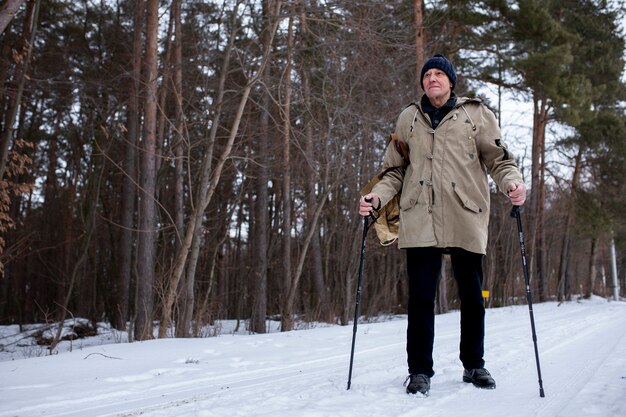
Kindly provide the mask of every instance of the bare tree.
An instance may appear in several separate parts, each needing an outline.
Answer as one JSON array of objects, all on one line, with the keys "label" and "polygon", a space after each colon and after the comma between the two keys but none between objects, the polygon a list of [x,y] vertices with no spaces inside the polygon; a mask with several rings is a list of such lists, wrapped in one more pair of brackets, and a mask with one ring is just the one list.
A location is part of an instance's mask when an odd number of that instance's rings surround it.
[{"label": "bare tree", "polygon": [[[134,231],[134,226],[137,178],[136,171],[136,150],[138,139],[140,106],[139,97],[141,70],[142,30],[134,30],[131,70],[128,79],[129,89],[126,130],[126,141],[123,145],[123,167],[124,175],[122,180],[120,226],[118,249],[119,264],[118,277],[114,282],[113,286],[115,294],[112,316],[113,326],[119,330],[125,330],[127,322],[130,318],[130,303]],[[137,0],[134,4],[134,27],[139,28],[143,26],[145,8],[143,2]]]},{"label": "bare tree", "polygon": [[416,62],[416,91],[418,94],[421,90],[421,82],[420,77],[421,69],[425,61],[425,50],[424,46],[426,42],[425,38],[424,21],[424,9],[423,0],[414,0],[415,30],[415,40]]},{"label": "bare tree", "polygon": [[17,11],[26,0],[6,0],[2,6],[0,6],[0,34],[2,34],[13,18]]},{"label": "bare tree", "polygon": [[[319,232],[319,224],[308,220],[315,219],[318,207],[316,191],[319,181],[318,163],[316,157],[314,131],[314,112],[310,78],[312,69],[310,63],[304,59],[298,64],[299,72],[302,82],[301,86],[304,105],[304,127],[303,138],[304,142],[303,157],[304,191],[306,203],[306,226],[312,230],[310,248],[306,257],[308,272],[311,278],[315,292],[319,310],[319,319],[323,321],[329,321],[333,319],[330,303],[329,292],[324,281],[324,275],[322,255]],[[299,10],[299,31],[303,51],[313,47],[314,43],[305,12],[304,0]]]},{"label": "bare tree", "polygon": [[155,272],[155,250],[157,219],[156,214],[156,170],[157,156],[156,152],[157,104],[158,97],[157,78],[158,44],[158,0],[146,0],[146,32],[143,81],[145,86],[143,129],[141,152],[141,161],[139,207],[139,229],[137,255],[137,297],[135,331],[135,339],[140,340],[152,339]]},{"label": "bare tree", "polygon": [[[174,194],[174,210],[176,235],[180,236],[184,229],[184,149],[185,127],[183,111],[182,37],[181,0],[175,0],[172,4],[172,17],[174,24],[173,64],[174,68],[173,86],[175,111],[175,118],[174,153],[175,157]],[[180,326],[176,326],[176,335],[180,337],[190,337],[190,325],[192,318],[195,302],[194,286],[195,282],[194,276],[189,275],[181,287],[181,306],[179,316]],[[180,239],[176,239],[178,249],[181,245]]]},{"label": "bare tree", "polygon": [[583,148],[581,145],[574,159],[574,169],[572,174],[572,178],[570,186],[570,196],[565,206],[566,215],[563,236],[561,254],[559,262],[558,279],[558,301],[569,300],[570,296],[571,284],[569,278],[569,264],[571,253],[572,230],[574,225],[575,210],[577,195],[576,191],[579,187],[583,152]]},{"label": "bare tree", "polygon": [[290,141],[291,129],[291,81],[293,38],[293,24],[295,8],[295,3],[291,4],[287,38],[286,53],[286,64],[282,79],[284,83],[283,101],[281,112],[283,119],[283,159],[282,163],[283,183],[282,197],[283,223],[282,227],[283,239],[283,271],[284,281],[282,295],[281,331],[285,331],[292,330],[293,326],[293,304],[290,300],[290,293],[295,291],[295,286],[296,282],[292,281],[291,250],[291,227],[291,213],[292,209],[291,200],[290,150],[291,151]]},{"label": "bare tree", "polygon": [[[17,115],[27,77],[28,70],[32,54],[32,47],[35,37],[40,5],[40,0],[31,0],[28,5],[23,26],[22,36],[16,51],[13,55],[16,65],[13,76],[13,83],[14,87],[10,93],[10,100],[3,121],[4,128],[0,133],[0,180],[4,175],[7,162],[8,154],[13,138],[15,120]],[[16,2],[8,2],[4,6],[10,7],[11,4]],[[5,12],[10,14],[10,9]],[[6,11],[0,10],[1,13]]]},{"label": "bare tree", "polygon": [[[188,260],[188,255],[191,248],[191,255],[189,259],[188,274],[195,274],[198,253],[200,245],[200,234],[205,211],[217,188],[225,164],[230,156],[233,146],[251,90],[256,85],[268,64],[273,39],[279,20],[275,18],[269,30],[270,35],[268,44],[264,44],[263,54],[258,68],[248,80],[242,92],[232,126],[222,152],[213,170],[211,170],[213,154],[212,149],[216,137],[221,115],[220,107],[223,99],[225,78],[227,73],[228,57],[232,50],[236,32],[236,26],[233,26],[222,73],[218,93],[217,105],[208,142],[211,151],[204,153],[200,179],[197,186],[196,199],[185,233],[180,249],[177,254],[173,272],[163,305],[163,314],[159,331],[159,337],[165,336],[165,330],[169,324],[171,309],[176,296],[176,290]],[[274,16],[277,16],[280,9],[280,0],[275,5]],[[236,19],[237,10],[239,3],[236,4],[233,19]]]},{"label": "bare tree", "polygon": [[532,156],[531,179],[530,207],[531,211],[531,222],[530,235],[533,243],[530,262],[536,272],[536,279],[540,301],[546,301],[548,294],[546,271],[545,244],[545,232],[544,217],[546,186],[545,181],[545,140],[546,128],[549,121],[549,114],[551,107],[548,99],[537,93],[533,97],[534,106],[533,123]]},{"label": "bare tree", "polygon": [[[78,286],[83,274],[85,265],[87,261],[96,227],[97,209],[100,199],[100,190],[105,166],[104,159],[98,155],[94,155],[93,159],[89,165],[93,167],[89,177],[89,181],[88,188],[86,192],[87,196],[82,202],[86,205],[84,217],[84,230],[81,236],[78,254],[78,258],[72,263],[70,277],[66,291],[64,295],[58,319],[59,324],[53,340],[48,349],[52,352],[61,340],[63,325],[69,311],[69,305],[75,290]],[[69,263],[66,267],[70,268]]]},{"label": "bare tree", "polygon": [[[238,29],[236,23],[240,2],[236,2],[232,14],[232,25],[218,84],[216,102],[208,140],[202,161],[200,173],[200,179],[195,192],[195,200],[192,213],[188,221],[184,236],[178,248],[172,273],[168,285],[162,309],[162,316],[159,328],[159,337],[165,337],[167,329],[171,320],[172,308],[176,299],[179,284],[185,273],[185,268],[187,264],[187,280],[194,275],[198,257],[204,213],[210,201],[206,192],[211,180],[211,170],[217,131],[220,122],[225,89],[225,83],[230,61],[230,57]],[[189,323],[179,323],[179,325],[186,327]],[[189,259],[190,249],[192,254]]]},{"label": "bare tree", "polygon": [[[268,89],[263,88],[259,102],[260,110],[259,133],[256,139],[257,150],[258,170],[256,181],[256,193],[255,208],[256,212],[254,241],[255,248],[253,280],[253,291],[252,310],[250,322],[250,328],[251,332],[263,333],[267,330],[265,322],[267,311],[267,283],[269,231],[268,201],[269,168],[269,125],[271,98]],[[263,28],[261,36],[261,43],[264,49],[269,51],[272,44],[275,24],[279,21],[278,15],[280,10],[281,1],[265,0],[262,3],[262,11]],[[260,81],[266,86],[270,86],[270,65],[265,65],[259,72]]]},{"label": "bare tree", "polygon": [[590,253],[588,261],[588,267],[587,280],[585,280],[584,291],[584,298],[590,298],[594,292],[597,275],[597,267],[596,267],[598,252],[598,237],[592,237],[591,240]]}]

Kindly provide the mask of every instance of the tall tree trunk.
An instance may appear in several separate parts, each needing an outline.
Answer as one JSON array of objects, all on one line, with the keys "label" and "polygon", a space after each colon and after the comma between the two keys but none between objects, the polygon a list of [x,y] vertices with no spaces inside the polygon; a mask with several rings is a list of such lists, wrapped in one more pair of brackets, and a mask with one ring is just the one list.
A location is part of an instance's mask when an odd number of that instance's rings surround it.
[{"label": "tall tree trunk", "polygon": [[533,127],[532,157],[531,178],[531,228],[532,254],[532,259],[534,260],[539,301],[545,301],[547,298],[547,286],[545,274],[545,258],[544,249],[545,236],[544,217],[545,195],[545,132],[548,121],[548,110],[545,98],[534,95],[533,100],[534,104]]},{"label": "tall tree trunk", "polygon": [[619,281],[617,267],[617,261],[615,240],[614,235],[615,235],[613,231],[611,231],[610,252],[611,271],[612,291],[612,296],[614,301],[619,301],[620,286]]},{"label": "tall tree trunk", "polygon": [[575,164],[571,182],[570,197],[567,203],[565,226],[563,237],[562,250],[559,265],[559,274],[558,301],[570,300],[569,264],[571,241],[571,233],[574,223],[577,190],[580,182],[581,161],[583,152],[583,147],[581,146],[575,158]]},{"label": "tall tree trunk", "polygon": [[539,192],[537,208],[536,252],[537,256],[537,277],[539,292],[539,302],[547,301],[549,297],[549,292],[548,271],[547,267],[548,257],[546,253],[545,212],[546,187],[545,184],[546,170],[545,155],[545,126],[542,132],[542,137],[540,150],[541,156],[539,183]]},{"label": "tall tree trunk", "polygon": [[[292,284],[291,284],[287,299],[287,308],[289,311],[293,311],[296,293],[301,277],[307,255],[308,249],[312,240],[313,236],[317,234],[317,224],[325,204],[332,189],[331,186],[325,195],[322,196],[322,200],[317,205],[317,209],[312,219],[310,219],[310,224],[308,232],[303,243],[301,254],[298,261]],[[291,323],[293,326],[293,319]]]},{"label": "tall tree trunk", "polygon": [[[255,235],[253,236],[255,257],[253,292],[253,298],[250,328],[253,333],[266,333],[265,321],[267,309],[267,281],[269,228],[268,209],[269,199],[268,195],[269,169],[270,160],[268,151],[269,133],[269,107],[272,103],[268,91],[264,89],[260,100],[261,114],[259,124],[259,132],[256,142],[257,146],[256,159],[258,166],[257,170],[255,210],[256,214],[255,227]],[[262,82],[269,87],[270,67],[266,66],[262,76]],[[268,1],[264,1],[266,25],[269,25],[269,12],[266,5]],[[269,32],[266,27],[263,37],[263,44],[266,46]]]},{"label": "tall tree trunk", "polygon": [[[256,233],[253,237],[255,244],[255,260],[252,309],[250,323],[250,331],[257,333],[266,333],[266,327],[265,321],[267,312],[267,281],[269,233],[269,226],[268,205],[269,201],[268,188],[270,168],[269,147],[269,127],[271,99],[268,89],[263,89],[260,101],[261,112],[257,145],[258,174],[256,184]],[[263,0],[263,17],[264,25],[261,43],[266,50],[271,47],[273,35],[273,21],[277,21],[280,8],[280,1]],[[261,74],[261,79],[265,86],[270,86],[270,65],[265,65]]]},{"label": "tall tree trunk", "polygon": [[[4,42],[0,50],[0,80],[3,82],[0,82],[0,110],[4,112],[7,102],[11,102],[9,101],[5,94],[8,83],[10,79],[9,76],[10,72],[9,69],[10,65],[10,61],[12,61],[11,52],[12,46],[8,42]],[[0,118],[0,138],[2,137],[3,125],[5,121],[4,119]]]},{"label": "tall tree trunk", "polygon": [[588,269],[588,279],[585,294],[585,298],[590,298],[594,291],[597,274],[596,262],[597,258],[598,248],[598,240],[595,236],[591,240],[591,245],[589,258]]},{"label": "tall tree trunk", "polygon": [[[29,1],[23,25],[22,37],[19,42],[19,46],[14,56],[16,63],[13,75],[13,79],[14,89],[6,91],[10,94],[7,109],[4,116],[4,128],[0,133],[0,180],[4,177],[10,147],[12,142],[14,130],[14,125],[20,105],[29,67],[36,30],[40,5],[40,0]],[[10,6],[8,3],[4,6]]]},{"label": "tall tree trunk", "polygon": [[123,146],[123,172],[120,221],[121,226],[118,245],[119,270],[117,279],[114,285],[114,300],[112,324],[117,330],[125,330],[127,322],[130,318],[130,303],[134,230],[134,220],[136,193],[136,150],[139,126],[139,95],[141,71],[142,31],[144,16],[144,5],[142,1],[136,1],[134,7],[134,27],[132,65],[128,84],[129,90],[127,121],[127,138]]},{"label": "tall tree trunk", "polygon": [[87,194],[83,202],[86,206],[84,213],[85,224],[83,232],[80,239],[79,255],[73,264],[67,289],[60,307],[59,324],[53,340],[49,348],[51,352],[55,349],[61,338],[64,320],[69,312],[69,305],[75,289],[84,274],[84,265],[87,260],[91,246],[91,241],[96,229],[97,208],[99,204],[101,184],[103,177],[105,164],[102,156],[93,156],[91,163],[93,169],[90,174],[88,180]]},{"label": "tall tree trunk", "polygon": [[[60,130],[61,117],[57,117],[52,137],[48,140],[46,156],[48,161],[43,188],[43,210],[47,213],[56,213],[60,219],[67,220],[67,211],[75,209],[73,200],[70,202],[65,201],[66,209],[59,208],[61,199],[60,192],[61,187],[57,175],[57,171],[61,169],[58,149],[59,147],[58,134]],[[63,268],[62,258],[59,254],[49,252],[42,255],[44,259],[44,264],[53,265],[54,275],[45,274],[46,278],[54,282],[53,302],[57,306],[63,306],[64,299],[68,291],[68,281],[69,271]],[[68,223],[64,224],[65,228],[59,228],[49,222],[44,222],[41,227],[42,231],[41,241],[48,245],[59,244],[56,242],[63,242],[62,249],[67,253],[71,244],[70,242],[65,242],[66,236],[61,229],[67,230]],[[55,320],[61,320],[65,311],[59,311]],[[42,303],[41,298],[35,302]]]},{"label": "tall tree trunk", "polygon": [[415,40],[416,62],[416,96],[419,96],[421,91],[421,81],[420,77],[421,69],[425,61],[425,50],[424,46],[426,42],[425,38],[424,23],[424,17],[423,0],[414,0],[415,31]]},{"label": "tall tree trunk", "polygon": [[[304,121],[304,150],[305,160],[303,165],[305,176],[305,197],[307,204],[306,214],[307,219],[313,219],[317,210],[317,190],[319,182],[318,164],[316,157],[312,115],[314,111],[313,107],[310,81],[310,66],[305,62],[301,62],[299,66],[302,83],[303,99],[305,106]],[[311,240],[308,259],[309,265],[309,271],[317,297],[320,320],[325,321],[332,321],[333,317],[328,289],[324,281],[324,274],[320,238],[317,225],[310,220],[306,222],[308,227],[315,228]],[[300,12],[300,32],[303,39],[302,43],[307,47],[312,46],[307,19],[302,5]]]},{"label": "tall tree trunk", "polygon": [[3,33],[11,21],[14,17],[17,11],[26,0],[6,0],[2,6],[0,6],[0,35]]},{"label": "tall tree trunk", "polygon": [[283,263],[284,285],[282,296],[281,331],[288,331],[293,329],[294,322],[293,317],[293,304],[289,302],[289,296],[290,292],[295,290],[296,281],[292,281],[291,250],[291,193],[290,189],[291,185],[290,166],[291,100],[291,78],[293,38],[293,25],[294,3],[292,3],[290,16],[288,26],[288,30],[286,65],[283,78],[285,87],[284,88],[283,108],[281,112],[283,116],[283,190],[282,194],[283,210],[283,223],[282,227],[283,237]]},{"label": "tall tree trunk", "polygon": [[146,43],[144,61],[144,72],[145,98],[143,136],[142,134],[140,183],[141,189],[140,198],[137,274],[138,281],[135,332],[135,339],[144,340],[152,338],[155,272],[157,212],[156,211],[156,136],[158,89],[157,84],[158,36],[158,0],[147,0],[146,19]]},{"label": "tall tree trunk", "polygon": [[[172,58],[173,45],[172,36],[174,25],[175,4],[173,2],[170,11],[170,16],[166,38],[166,43],[161,65],[163,72],[160,77],[163,81],[159,90],[158,97],[156,131],[156,151],[158,155],[162,155],[165,142],[165,133],[170,122],[168,118],[169,114],[168,110],[168,99],[170,95],[170,88],[176,89],[173,85],[173,78],[172,71],[173,67]],[[161,169],[161,158],[157,158],[156,163],[156,172],[159,173]]]},{"label": "tall tree trunk", "polygon": [[[182,84],[182,41],[181,0],[174,0],[172,4],[172,17],[174,24],[173,65],[174,69],[173,80],[173,86],[175,105],[175,133],[174,137],[175,169],[175,192],[174,199],[175,211],[174,216],[177,236],[182,236],[184,225],[184,174],[183,143],[185,127],[183,115]],[[179,317],[176,327],[176,337],[189,337],[191,333],[191,324],[195,301],[194,292],[195,281],[194,276],[187,276],[180,287],[181,293],[181,303]],[[176,250],[181,247],[182,242],[177,238]]]}]

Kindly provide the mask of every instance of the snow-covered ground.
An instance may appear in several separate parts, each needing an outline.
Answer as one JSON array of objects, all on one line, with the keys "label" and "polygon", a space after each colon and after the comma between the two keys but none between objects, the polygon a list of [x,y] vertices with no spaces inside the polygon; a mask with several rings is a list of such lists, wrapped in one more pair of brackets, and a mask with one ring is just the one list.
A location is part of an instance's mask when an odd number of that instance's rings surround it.
[{"label": "snow-covered ground", "polygon": [[406,317],[398,317],[386,322],[358,324],[351,390],[346,390],[352,326],[334,326],[259,335],[223,334],[217,337],[193,339],[164,339],[132,343],[115,343],[120,339],[107,331],[97,337],[73,341],[71,352],[67,352],[68,342],[60,346],[58,354],[38,357],[37,348],[11,342],[15,327],[3,327],[0,342],[4,346],[0,363],[0,416],[175,416],[230,417],[242,416],[293,417],[407,417],[411,416],[552,417],[626,417],[626,303],[595,298],[589,301],[535,304],[534,309],[545,398],[540,398],[528,309],[525,305],[487,310],[486,365],[498,383],[496,390],[479,390],[461,380],[462,368],[458,360],[459,312],[436,316],[435,371],[429,398],[407,395],[402,385],[407,374],[404,349]]}]

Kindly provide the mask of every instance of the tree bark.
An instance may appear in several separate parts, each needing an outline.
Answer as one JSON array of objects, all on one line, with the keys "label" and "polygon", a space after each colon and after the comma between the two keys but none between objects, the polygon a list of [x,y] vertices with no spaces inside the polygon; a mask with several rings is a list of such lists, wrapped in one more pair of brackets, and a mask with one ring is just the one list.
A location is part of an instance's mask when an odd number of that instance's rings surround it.
[{"label": "tree bark", "polygon": [[571,241],[571,231],[574,225],[577,190],[579,186],[583,148],[581,145],[575,158],[575,164],[571,182],[570,197],[567,203],[566,212],[565,228],[563,235],[562,251],[559,264],[559,278],[558,301],[570,300],[570,290],[569,273],[568,269],[569,265]]},{"label": "tree bark", "polygon": [[614,233],[615,232],[611,231],[610,252],[611,271],[612,287],[612,296],[614,301],[619,301],[620,286],[618,277],[617,264],[617,260],[615,242]]},{"label": "tree bark", "polygon": [[[311,69],[307,62],[303,61],[299,65],[302,84],[302,90],[305,112],[303,116],[304,121],[304,152],[305,160],[303,164],[305,176],[305,197],[307,204],[306,215],[308,219],[313,219],[317,210],[317,190],[319,182],[318,163],[316,156],[313,128],[314,121],[312,116],[314,111],[310,81],[310,73]],[[322,258],[322,253],[318,226],[310,221],[306,223],[310,227],[315,227],[311,240],[308,259],[309,265],[309,272],[317,296],[319,319],[323,321],[332,321],[333,315],[329,298],[329,292],[324,281],[324,272]],[[304,47],[313,47],[308,24],[304,10],[303,4],[300,11],[300,31]]]},{"label": "tree bark", "polygon": [[[257,333],[266,333],[265,321],[267,312],[267,289],[268,249],[269,241],[268,230],[269,226],[268,205],[268,188],[270,167],[269,149],[269,125],[271,98],[266,87],[262,90],[260,102],[261,114],[259,124],[259,134],[257,140],[258,173],[256,185],[256,233],[253,237],[255,244],[255,259],[252,308],[250,323],[250,331]],[[278,15],[281,1],[263,0],[263,16],[264,26],[261,43],[264,49],[269,51],[273,38],[273,26],[278,20]],[[266,86],[270,86],[270,65],[265,65],[260,73],[262,81]]]},{"label": "tree bark", "polygon": [[290,296],[291,292],[295,292],[298,281],[292,279],[291,252],[291,189],[290,163],[291,105],[291,78],[293,39],[293,17],[294,7],[292,3],[290,16],[288,26],[288,30],[286,50],[286,65],[283,78],[284,82],[283,107],[281,113],[283,116],[283,159],[282,163],[283,179],[283,190],[282,194],[283,210],[283,223],[282,227],[283,239],[283,263],[284,285],[282,293],[283,311],[281,315],[281,331],[289,331],[293,329],[293,303]]},{"label": "tree bark", "polygon": [[17,11],[26,0],[6,0],[2,6],[0,6],[0,35],[4,33],[5,30],[11,21],[14,17]]},{"label": "tree bark", "polygon": [[585,293],[585,298],[590,298],[594,292],[597,273],[596,263],[598,250],[598,240],[595,236],[591,240],[591,245],[589,257],[588,270],[588,275],[587,287]]},{"label": "tree bark", "polygon": [[[17,60],[13,78],[15,88],[8,105],[4,120],[4,128],[0,133],[0,179],[4,178],[9,150],[13,139],[14,125],[21,100],[32,54],[32,47],[35,37],[40,5],[40,0],[29,2],[26,13],[26,19],[24,19],[23,30],[17,53],[13,55]],[[9,6],[8,2],[5,6]]]},{"label": "tree bark", "polygon": [[114,303],[112,315],[112,325],[117,329],[122,331],[126,329],[127,322],[130,318],[130,304],[133,247],[134,237],[134,219],[137,177],[136,172],[136,150],[139,126],[139,95],[141,71],[142,31],[138,29],[143,26],[144,12],[143,2],[136,0],[134,8],[134,26],[132,63],[130,75],[128,82],[129,90],[127,120],[127,134],[126,141],[123,145],[123,172],[120,221],[121,227],[118,245],[119,270],[117,280],[114,281]]},{"label": "tree bark", "polygon": [[545,272],[546,264],[544,243],[545,239],[544,214],[545,200],[545,132],[548,121],[548,108],[545,97],[539,97],[535,95],[533,99],[534,104],[533,127],[532,157],[531,180],[531,196],[530,200],[531,212],[531,221],[532,231],[530,235],[533,243],[532,248],[532,257],[534,261],[539,299],[540,303],[548,298]]},{"label": "tree bark", "polygon": [[156,252],[155,251],[157,219],[156,204],[156,145],[157,137],[156,133],[158,89],[157,83],[158,39],[158,0],[147,0],[146,19],[146,42],[144,61],[144,79],[145,91],[144,122],[142,139],[141,154],[139,221],[137,276],[138,281],[135,332],[135,337],[138,341],[153,338],[153,314]]},{"label": "tree bark", "polygon": [[424,46],[426,42],[425,38],[424,19],[423,0],[414,0],[415,31],[415,40],[416,62],[416,96],[419,96],[421,89],[421,78],[420,80],[421,69],[425,61],[425,50]]},{"label": "tree bark", "polygon": [[[269,236],[268,232],[269,224],[268,205],[269,199],[268,195],[269,169],[270,160],[269,155],[269,115],[271,100],[267,89],[263,89],[262,96],[260,100],[261,114],[259,124],[259,133],[256,139],[257,150],[256,154],[257,168],[255,211],[256,213],[254,241],[255,262],[253,280],[253,300],[250,326],[250,330],[255,333],[266,333],[265,321],[267,309],[267,280]],[[269,6],[264,6],[266,24],[262,44],[267,45],[269,37]],[[265,66],[261,79],[264,84],[269,87],[270,79],[270,66]],[[264,5],[268,2],[263,1]]]},{"label": "tree bark", "polygon": [[[183,113],[182,86],[182,32],[181,9],[181,0],[174,0],[172,4],[172,18],[174,22],[173,67],[174,67],[173,82],[175,113],[175,120],[174,149],[175,159],[174,214],[176,234],[179,238],[182,234],[184,227],[184,169],[183,148],[185,127]],[[180,287],[181,293],[181,303],[179,317],[176,328],[176,337],[191,337],[191,324],[195,302],[194,288],[195,284],[195,275],[188,275]],[[177,238],[176,250],[180,248],[182,242]]]},{"label": "tree bark", "polygon": [[[307,255],[308,248],[317,229],[317,223],[331,190],[330,188],[327,193],[323,197],[321,202],[317,205],[317,209],[311,221],[308,232],[303,244],[302,251],[290,289],[287,300],[287,307],[288,311],[293,311],[293,309],[296,293],[302,274],[303,269]],[[291,320],[291,324],[293,327],[293,320]]]},{"label": "tree bark", "polygon": [[54,351],[61,338],[63,328],[63,324],[69,312],[69,305],[75,289],[79,283],[83,275],[84,265],[88,258],[91,247],[91,241],[95,232],[96,226],[97,208],[99,204],[101,184],[103,177],[105,164],[102,157],[94,154],[93,159],[90,163],[93,168],[88,180],[87,195],[83,202],[87,206],[85,210],[85,221],[84,230],[80,240],[81,244],[79,250],[79,255],[73,264],[67,289],[62,302],[58,321],[59,323],[58,327],[52,342],[49,347],[50,352]]}]

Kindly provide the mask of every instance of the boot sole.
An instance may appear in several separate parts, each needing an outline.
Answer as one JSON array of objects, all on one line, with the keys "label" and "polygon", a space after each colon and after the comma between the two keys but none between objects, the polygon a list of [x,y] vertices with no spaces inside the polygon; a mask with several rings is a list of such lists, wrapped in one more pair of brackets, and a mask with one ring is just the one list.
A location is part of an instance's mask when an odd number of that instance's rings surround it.
[{"label": "boot sole", "polygon": [[416,396],[420,395],[424,397],[428,397],[429,395],[429,391],[425,392],[426,393],[419,391],[414,392],[410,391],[407,388],[406,392],[407,394],[412,395],[416,395]]},{"label": "boot sole", "polygon": [[476,387],[482,389],[494,389],[496,388],[496,384],[495,383],[492,385],[481,385],[473,381],[471,378],[463,377],[463,382],[470,383],[471,383]]}]

